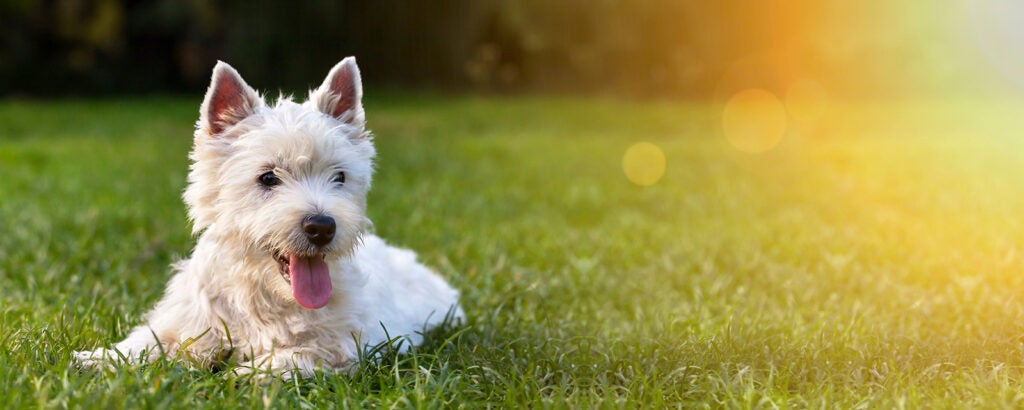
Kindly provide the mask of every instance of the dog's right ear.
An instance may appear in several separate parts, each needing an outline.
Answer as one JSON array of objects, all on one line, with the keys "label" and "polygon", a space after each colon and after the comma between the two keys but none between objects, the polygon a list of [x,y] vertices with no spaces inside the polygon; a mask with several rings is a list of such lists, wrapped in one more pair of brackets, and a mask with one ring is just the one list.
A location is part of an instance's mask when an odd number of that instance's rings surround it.
[{"label": "dog's right ear", "polygon": [[263,101],[257,92],[247,85],[235,69],[219,60],[213,71],[211,82],[200,109],[200,117],[197,127],[200,132],[196,135],[203,134],[210,136],[216,136],[254,113]]}]

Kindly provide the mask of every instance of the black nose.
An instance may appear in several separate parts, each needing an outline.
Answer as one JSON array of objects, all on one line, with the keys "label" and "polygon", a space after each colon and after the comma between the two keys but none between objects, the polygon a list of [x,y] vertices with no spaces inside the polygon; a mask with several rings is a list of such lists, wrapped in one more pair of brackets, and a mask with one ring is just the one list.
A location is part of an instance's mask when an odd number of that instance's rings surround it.
[{"label": "black nose", "polygon": [[322,247],[329,243],[334,237],[336,230],[336,224],[334,219],[328,216],[322,215],[309,215],[303,221],[303,230],[310,242],[317,246]]}]

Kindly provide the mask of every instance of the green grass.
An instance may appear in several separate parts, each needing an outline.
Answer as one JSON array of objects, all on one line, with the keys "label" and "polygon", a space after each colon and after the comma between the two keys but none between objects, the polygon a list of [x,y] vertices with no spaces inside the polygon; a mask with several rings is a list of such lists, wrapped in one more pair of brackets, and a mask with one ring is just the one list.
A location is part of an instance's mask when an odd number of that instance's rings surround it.
[{"label": "green grass", "polygon": [[[379,235],[413,249],[461,290],[470,325],[437,336],[417,352],[362,365],[353,376],[331,376],[262,385],[250,379],[164,362],[106,372],[80,372],[70,365],[70,352],[119,341],[161,294],[172,260],[189,253],[192,243],[181,197],[198,100],[163,99],[0,103],[0,395],[6,408],[215,407],[623,407],[1024,407],[1024,173],[1021,106],[998,102],[918,102],[838,104],[815,127],[796,127],[777,148],[758,156],[736,152],[719,135],[717,108],[712,104],[612,102],[565,99],[489,99],[391,95],[366,102],[381,158],[369,209]],[[650,188],[631,185],[621,170],[622,153],[639,140],[654,142],[667,155],[667,174]]]}]

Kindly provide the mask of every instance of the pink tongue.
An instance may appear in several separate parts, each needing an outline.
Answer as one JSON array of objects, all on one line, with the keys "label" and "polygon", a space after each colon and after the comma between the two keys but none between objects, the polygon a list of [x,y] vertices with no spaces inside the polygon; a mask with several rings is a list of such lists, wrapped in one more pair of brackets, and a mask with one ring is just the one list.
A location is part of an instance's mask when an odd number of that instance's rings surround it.
[{"label": "pink tongue", "polygon": [[332,292],[332,286],[328,267],[323,258],[318,256],[310,257],[302,257],[294,255],[289,255],[289,269],[290,279],[293,289],[293,296],[300,305],[307,309],[319,309],[327,304]]}]

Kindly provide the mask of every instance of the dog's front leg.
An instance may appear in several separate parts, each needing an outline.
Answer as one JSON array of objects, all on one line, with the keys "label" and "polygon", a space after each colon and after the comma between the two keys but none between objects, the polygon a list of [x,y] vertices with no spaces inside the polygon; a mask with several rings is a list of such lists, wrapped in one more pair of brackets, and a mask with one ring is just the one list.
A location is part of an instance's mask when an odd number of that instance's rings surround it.
[{"label": "dog's front leg", "polygon": [[116,344],[111,348],[100,348],[90,351],[79,351],[74,353],[74,358],[79,365],[85,368],[94,368],[100,366],[110,366],[117,363],[135,364],[150,363],[164,351],[164,345],[156,338],[153,330],[148,326],[138,326],[124,340]]},{"label": "dog's front leg", "polygon": [[177,355],[181,349],[188,347],[188,354],[202,363],[208,363],[206,355],[217,355],[220,349],[218,333],[215,323],[204,304],[195,302],[195,298],[191,296],[197,293],[184,275],[178,274],[173,278],[168,286],[166,294],[146,316],[146,324],[133,329],[127,337],[110,348],[76,352],[74,358],[80,366],[88,368],[104,365],[108,366],[119,363],[132,364],[150,363],[162,355]]}]

